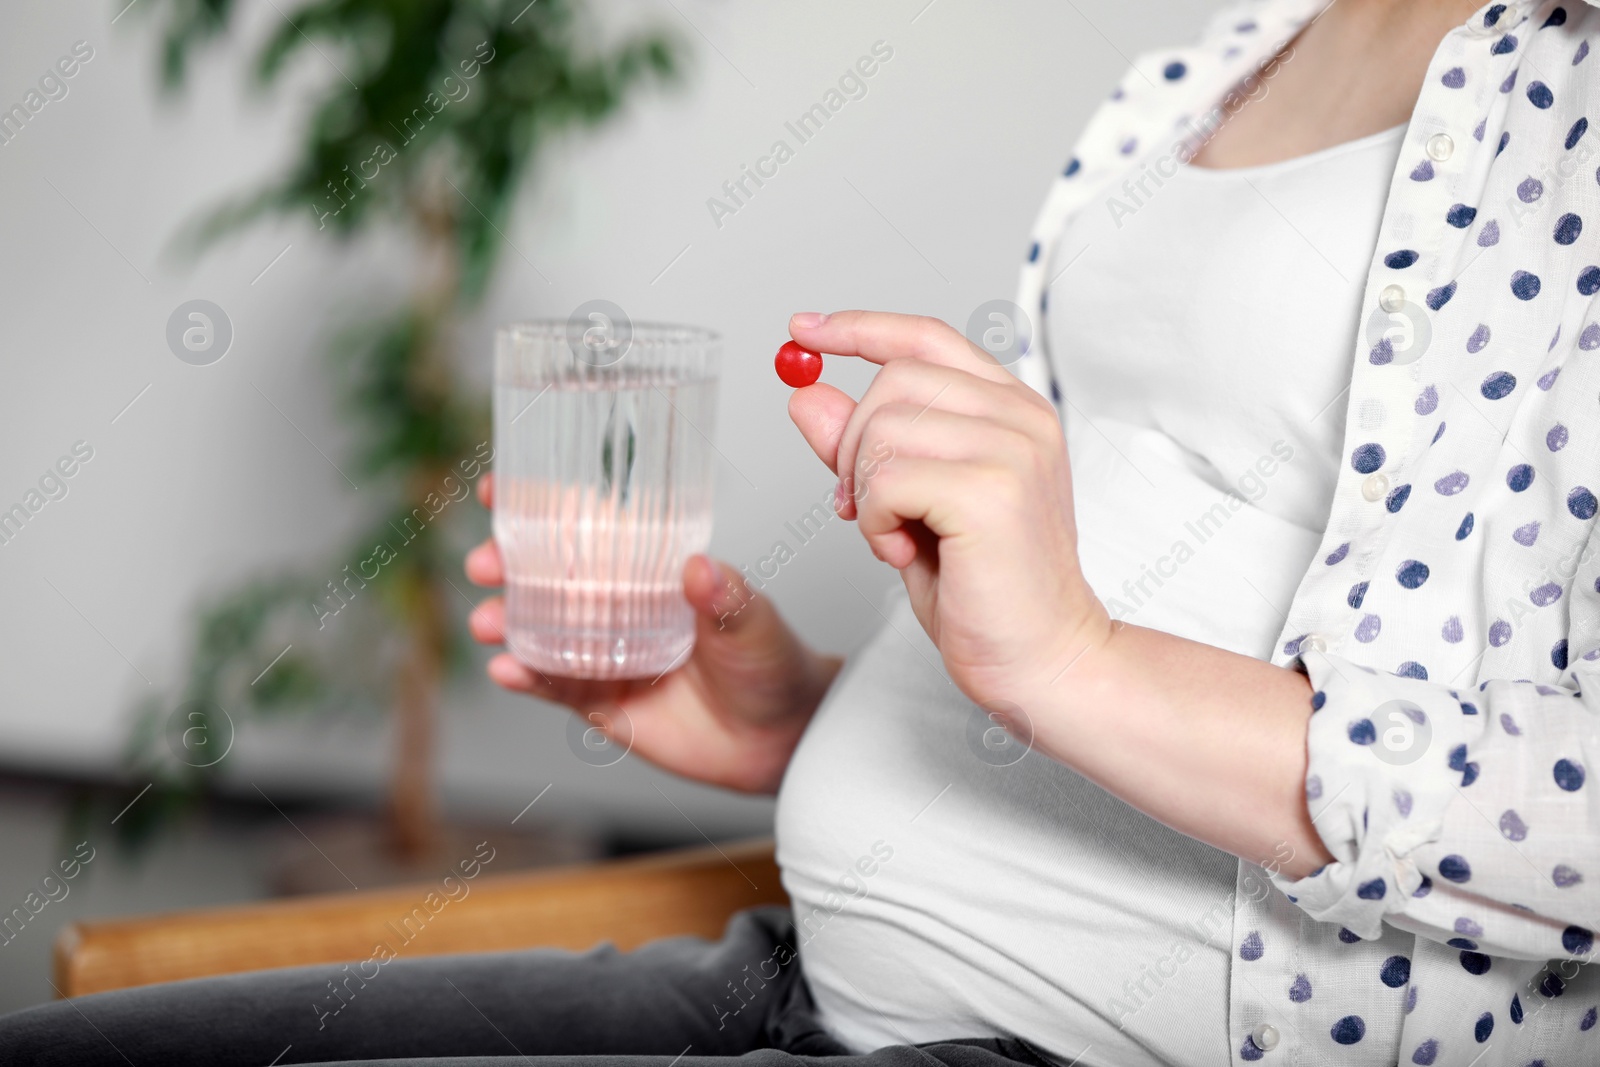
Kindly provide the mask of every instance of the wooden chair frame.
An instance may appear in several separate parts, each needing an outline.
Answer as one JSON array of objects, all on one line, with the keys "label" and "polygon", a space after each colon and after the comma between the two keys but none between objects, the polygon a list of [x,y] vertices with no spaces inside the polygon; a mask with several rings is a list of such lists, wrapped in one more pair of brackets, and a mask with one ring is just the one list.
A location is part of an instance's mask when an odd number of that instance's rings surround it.
[{"label": "wooden chair frame", "polygon": [[76,922],[63,929],[55,945],[54,974],[57,990],[67,997],[155,983],[258,969],[367,960],[379,943],[394,944],[407,934],[401,957],[545,947],[581,950],[607,940],[626,950],[658,937],[687,934],[715,939],[732,913],[758,904],[787,903],[769,839],[733,845],[690,849],[574,867],[500,875],[484,873],[445,892],[439,883],[404,888],[332,894],[142,917]]}]

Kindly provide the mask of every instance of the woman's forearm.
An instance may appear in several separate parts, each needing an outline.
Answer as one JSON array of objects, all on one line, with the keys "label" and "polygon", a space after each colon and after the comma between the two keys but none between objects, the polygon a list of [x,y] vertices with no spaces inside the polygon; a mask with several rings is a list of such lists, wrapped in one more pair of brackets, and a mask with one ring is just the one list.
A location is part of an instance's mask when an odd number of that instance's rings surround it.
[{"label": "woman's forearm", "polygon": [[1037,750],[1070,766],[1150,816],[1186,834],[1252,862],[1275,865],[1292,877],[1302,876],[1332,859],[1313,827],[1305,795],[1307,721],[1311,713],[1311,687],[1304,674],[1147,628],[1113,623],[1105,640],[1073,662],[1026,705]]}]

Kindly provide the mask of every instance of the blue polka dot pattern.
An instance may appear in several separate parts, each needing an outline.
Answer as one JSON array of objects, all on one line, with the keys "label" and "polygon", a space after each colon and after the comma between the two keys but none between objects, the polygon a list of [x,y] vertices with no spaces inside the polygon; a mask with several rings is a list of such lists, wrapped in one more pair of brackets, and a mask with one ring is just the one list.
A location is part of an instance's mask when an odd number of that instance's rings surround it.
[{"label": "blue polka dot pattern", "polygon": [[1358,1043],[1366,1036],[1366,1024],[1360,1015],[1349,1015],[1339,1019],[1333,1026],[1330,1032],[1334,1041],[1342,1045],[1352,1045]]},{"label": "blue polka dot pattern", "polygon": [[1406,985],[1410,981],[1411,961],[1405,956],[1395,955],[1385,960],[1380,971],[1380,978],[1383,984],[1391,988],[1399,988]]},{"label": "blue polka dot pattern", "polygon": [[1582,765],[1563,757],[1555,763],[1553,772],[1555,781],[1559,788],[1567,792],[1575,792],[1582,788],[1586,778],[1586,774]]},{"label": "blue polka dot pattern", "polygon": [[[1346,395],[1327,410],[1350,428],[1322,539],[1286,613],[1272,661],[1310,676],[1305,797],[1340,858],[1307,876],[1269,875],[1282,895],[1233,901],[1238,956],[1226,999],[1250,1021],[1234,1040],[1239,1061],[1302,1057],[1299,1047],[1265,1054],[1246,1035],[1257,1020],[1290,1022],[1295,1046],[1329,1046],[1360,1032],[1359,1047],[1372,1063],[1466,1063],[1488,1048],[1484,1061],[1528,1067],[1532,1048],[1553,1065],[1597,1060],[1597,1000],[1538,961],[1572,958],[1600,913],[1600,876],[1584,843],[1600,836],[1587,775],[1600,696],[1600,532],[1600,304],[1600,255],[1589,227],[1600,190],[1600,145],[1589,133],[1600,81],[1590,42],[1600,36],[1600,3],[1499,2],[1441,39],[1403,140],[1366,279],[1350,278],[1362,301],[1349,335],[1358,340]],[[1327,0],[1255,0],[1214,22],[1199,46],[1142,56],[1077,144],[1024,251],[1022,305],[1047,317],[1053,250],[1067,217],[1105,212],[1105,201],[1180,129],[1206,128],[1215,86],[1235,84],[1323,8]],[[1419,358],[1402,359],[1398,335],[1366,336],[1379,293],[1398,284],[1431,335]],[[1422,709],[1433,736],[1418,760],[1397,766],[1378,759],[1397,704]],[[1073,357],[1037,341],[1011,369],[1046,396],[1060,397],[1056,371]],[[1408,981],[1397,988],[1382,980],[1393,958],[1409,960]],[[1451,151],[1429,144],[1435,133],[1449,135]],[[1262,388],[1262,408],[1285,401]]]},{"label": "blue polka dot pattern", "polygon": [[1516,378],[1510,373],[1502,371],[1493,374],[1484,380],[1480,387],[1480,391],[1485,398],[1492,400],[1498,400],[1510,395],[1516,387]]},{"label": "blue polka dot pattern", "polygon": [[1418,589],[1427,581],[1431,571],[1426,564],[1418,560],[1409,560],[1401,564],[1396,574],[1396,579],[1401,586],[1407,589]]},{"label": "blue polka dot pattern", "polygon": [[1369,474],[1379,470],[1384,464],[1386,457],[1386,452],[1380,444],[1374,443],[1369,443],[1358,446],[1353,452],[1351,458],[1352,467],[1361,474]]},{"label": "blue polka dot pattern", "polygon": [[1520,815],[1513,810],[1508,810],[1501,815],[1499,825],[1502,835],[1513,841],[1520,841],[1525,839],[1527,835],[1527,827]]}]

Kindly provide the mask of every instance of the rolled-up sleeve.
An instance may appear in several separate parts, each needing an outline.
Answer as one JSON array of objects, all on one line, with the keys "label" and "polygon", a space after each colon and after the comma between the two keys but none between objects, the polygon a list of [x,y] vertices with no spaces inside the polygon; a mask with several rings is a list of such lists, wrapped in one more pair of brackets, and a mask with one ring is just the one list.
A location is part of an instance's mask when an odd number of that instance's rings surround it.
[{"label": "rolled-up sleeve", "polygon": [[1469,691],[1382,673],[1330,654],[1305,650],[1298,660],[1314,686],[1306,796],[1315,827],[1335,860],[1309,876],[1273,880],[1306,914],[1371,939],[1384,922],[1466,951],[1524,959],[1590,959],[1600,921],[1600,782],[1592,780],[1600,762],[1600,661],[1582,660],[1556,687],[1528,681],[1491,680]]}]

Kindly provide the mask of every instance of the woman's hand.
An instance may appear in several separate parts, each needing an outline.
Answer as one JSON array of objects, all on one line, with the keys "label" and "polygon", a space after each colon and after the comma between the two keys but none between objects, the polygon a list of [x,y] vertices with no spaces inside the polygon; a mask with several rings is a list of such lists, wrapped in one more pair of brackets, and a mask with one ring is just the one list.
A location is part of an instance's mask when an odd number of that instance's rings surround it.
[{"label": "woman's hand", "polygon": [[949,326],[934,319],[848,310],[828,316],[798,314],[790,322],[790,333],[805,349],[863,358],[883,366],[858,403],[826,383],[811,385],[791,394],[789,414],[819,457],[841,477],[835,506],[843,519],[855,518],[875,555],[900,571],[919,621],[939,649],[952,681],[977,704],[1011,700],[1028,706],[1083,654],[1107,641],[1113,624],[1081,574],[1077,554],[1069,463],[1062,427],[1053,406]]},{"label": "woman's hand", "polygon": [[[696,614],[696,643],[688,662],[654,680],[593,681],[543,675],[504,652],[489,661],[487,674],[502,687],[570,706],[619,745],[668,771],[703,782],[750,793],[774,793],[800,737],[841,664],[840,658],[818,655],[799,641],[766,598],[752,595],[734,569],[697,554],[684,566],[684,593]],[[498,587],[504,583],[503,564],[492,538],[468,553],[465,573],[476,585]],[[503,642],[504,600],[497,595],[481,603],[468,620],[475,639],[495,645]],[[492,475],[478,482],[479,500],[492,506]]]},{"label": "woman's hand", "polygon": [[1191,836],[1260,864],[1270,861],[1296,878],[1332,859],[1311,823],[1304,792],[1310,689],[1304,674],[1146,628],[1114,623],[1087,585],[1078,563],[1069,465],[1062,429],[1053,407],[948,326],[934,320],[852,310],[830,316],[795,315],[791,335],[807,349],[866,358],[883,366],[859,403],[825,384],[795,391],[789,413],[820,457],[842,477],[841,517],[855,518],[876,555],[900,570],[919,620],[938,647],[953,682],[1043,754],[1065,763],[1140,810]]}]

